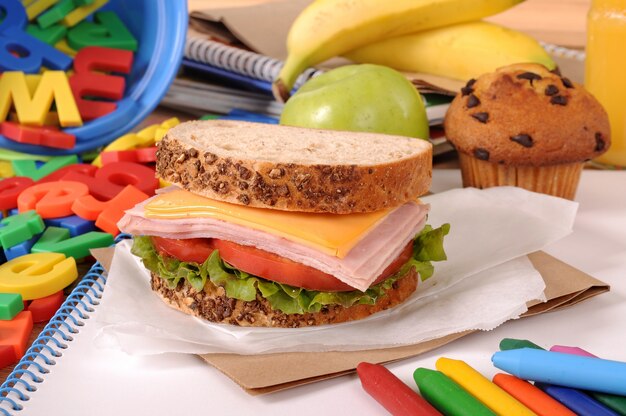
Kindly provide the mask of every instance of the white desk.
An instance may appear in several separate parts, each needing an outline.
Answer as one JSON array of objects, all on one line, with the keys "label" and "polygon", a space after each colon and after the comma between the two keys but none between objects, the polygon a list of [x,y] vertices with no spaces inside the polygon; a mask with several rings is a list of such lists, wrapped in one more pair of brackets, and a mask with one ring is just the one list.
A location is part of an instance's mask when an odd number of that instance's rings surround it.
[{"label": "white desk", "polygon": [[[264,396],[251,397],[229,379],[194,356],[129,357],[117,351],[97,350],[89,343],[97,328],[92,319],[81,332],[38,387],[19,415],[106,415],[110,414],[193,415],[213,414],[218,415],[376,415],[385,414],[384,409],[363,391],[356,375],[346,376]],[[472,334],[429,353],[389,365],[390,370],[414,388],[412,373],[418,366],[433,368],[437,358],[443,356],[464,360],[488,377],[497,373],[489,360],[502,338],[525,338],[546,347],[556,344],[580,346],[602,357],[626,361],[626,250],[626,172],[584,171],[578,194],[580,206],[573,234],[545,249],[548,253],[610,284],[612,291],[567,309],[507,323],[493,331]],[[461,185],[458,170],[435,170],[432,191],[438,192]]]}]

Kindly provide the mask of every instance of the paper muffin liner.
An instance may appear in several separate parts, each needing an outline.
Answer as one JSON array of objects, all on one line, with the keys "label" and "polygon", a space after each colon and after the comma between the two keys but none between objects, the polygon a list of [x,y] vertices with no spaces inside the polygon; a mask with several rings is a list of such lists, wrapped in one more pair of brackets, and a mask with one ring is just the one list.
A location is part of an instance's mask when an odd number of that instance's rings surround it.
[{"label": "paper muffin liner", "polygon": [[528,190],[573,200],[575,195],[584,163],[582,162],[542,166],[509,166],[481,160],[459,152],[459,159],[462,173],[463,187],[469,187],[484,188],[496,186],[517,186]]}]

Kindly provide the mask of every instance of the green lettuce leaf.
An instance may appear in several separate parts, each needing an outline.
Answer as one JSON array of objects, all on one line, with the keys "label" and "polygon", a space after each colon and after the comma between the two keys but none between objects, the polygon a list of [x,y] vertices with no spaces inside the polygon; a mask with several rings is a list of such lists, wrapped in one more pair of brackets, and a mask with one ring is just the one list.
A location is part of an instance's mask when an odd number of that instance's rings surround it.
[{"label": "green lettuce leaf", "polygon": [[170,288],[174,288],[182,281],[187,281],[195,290],[200,291],[209,279],[214,285],[223,287],[228,297],[250,302],[256,298],[258,292],[273,308],[288,314],[302,314],[308,312],[319,312],[323,306],[338,304],[347,307],[357,304],[365,304],[372,305],[392,287],[393,283],[401,278],[413,268],[418,272],[422,281],[432,276],[434,268],[430,261],[446,260],[446,256],[443,246],[443,237],[449,233],[449,223],[435,229],[428,225],[415,237],[412,258],[400,268],[396,274],[362,292],[358,290],[343,292],[326,292],[303,289],[266,280],[237,269],[221,259],[219,253],[216,249],[204,263],[185,262],[169,257],[159,255],[155,249],[150,238],[146,236],[135,236],[131,252],[141,258],[146,268],[165,279]]}]

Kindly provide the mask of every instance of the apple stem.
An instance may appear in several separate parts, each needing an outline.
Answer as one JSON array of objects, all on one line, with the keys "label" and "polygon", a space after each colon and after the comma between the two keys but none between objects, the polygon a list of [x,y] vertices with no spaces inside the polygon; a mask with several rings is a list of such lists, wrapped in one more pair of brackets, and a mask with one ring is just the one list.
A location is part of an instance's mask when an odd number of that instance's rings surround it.
[{"label": "apple stem", "polygon": [[282,79],[278,78],[280,79],[275,80],[272,86],[272,92],[276,100],[284,104],[291,96],[290,92],[284,83]]}]

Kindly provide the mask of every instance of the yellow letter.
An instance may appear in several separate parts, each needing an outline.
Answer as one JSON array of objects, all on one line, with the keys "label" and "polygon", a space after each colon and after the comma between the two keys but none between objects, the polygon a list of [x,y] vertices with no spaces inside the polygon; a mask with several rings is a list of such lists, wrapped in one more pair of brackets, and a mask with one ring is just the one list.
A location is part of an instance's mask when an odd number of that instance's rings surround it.
[{"label": "yellow letter", "polygon": [[73,257],[66,258],[62,253],[38,253],[21,256],[0,265],[0,292],[21,294],[24,300],[36,299],[48,296],[59,291],[70,285],[78,276],[76,264]]},{"label": "yellow letter", "polygon": [[[55,102],[61,126],[65,127],[82,125],[82,121],[71,90],[66,74],[62,71],[48,71],[41,75],[30,75],[26,76],[21,72],[9,71],[2,74],[0,81],[0,121],[6,120],[12,102],[15,108],[20,123],[28,125],[43,126],[53,101]],[[31,77],[41,77],[32,98],[29,89],[29,83],[32,89],[33,80],[27,79]]]}]

